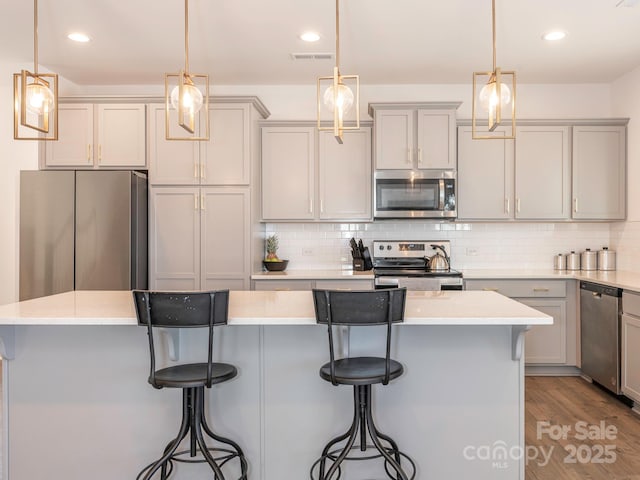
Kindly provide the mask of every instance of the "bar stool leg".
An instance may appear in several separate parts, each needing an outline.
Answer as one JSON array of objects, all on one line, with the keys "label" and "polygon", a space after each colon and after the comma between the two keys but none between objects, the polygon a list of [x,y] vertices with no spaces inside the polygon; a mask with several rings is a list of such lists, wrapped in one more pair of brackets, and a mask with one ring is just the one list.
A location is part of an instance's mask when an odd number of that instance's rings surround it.
[{"label": "bar stool leg", "polygon": [[202,392],[198,392],[202,395],[202,400],[201,400],[203,407],[199,413],[200,417],[199,418],[203,431],[212,439],[221,443],[229,445],[234,451],[231,456],[230,456],[221,462],[220,467],[228,461],[235,457],[239,458],[241,470],[241,476],[238,480],[247,480],[247,476],[248,466],[242,449],[237,443],[230,439],[216,434],[209,426],[206,420],[206,416],[204,410],[204,389]]},{"label": "bar stool leg", "polygon": [[204,393],[204,387],[197,387],[195,402],[194,427],[193,431],[195,439],[204,458],[213,470],[217,480],[226,480],[221,470],[213,456],[211,454],[208,447],[205,442],[202,433],[201,424],[201,420],[203,417],[204,407],[203,403]]},{"label": "bar stool leg", "polygon": [[178,435],[166,447],[161,458],[141,471],[137,478],[140,478],[141,473],[148,472],[144,475],[143,480],[149,480],[156,473],[159,468],[162,468],[161,475],[161,479],[164,480],[167,478],[167,464],[181,442],[188,433],[190,426],[192,402],[192,389],[183,389],[183,410],[181,423]]}]

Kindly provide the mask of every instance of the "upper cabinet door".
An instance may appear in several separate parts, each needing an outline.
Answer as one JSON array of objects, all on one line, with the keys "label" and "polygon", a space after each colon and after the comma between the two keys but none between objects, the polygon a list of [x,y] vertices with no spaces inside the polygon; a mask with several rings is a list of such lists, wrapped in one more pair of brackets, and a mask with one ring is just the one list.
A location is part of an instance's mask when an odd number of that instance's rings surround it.
[{"label": "upper cabinet door", "polygon": [[455,111],[449,110],[417,110],[417,150],[416,154],[417,162],[417,168],[422,169],[456,169],[456,128]]},{"label": "upper cabinet door", "polygon": [[261,128],[262,140],[262,212],[264,220],[311,220],[315,217],[314,192],[315,177],[314,173],[315,163],[315,139],[316,127],[292,127],[265,127]]},{"label": "upper cabinet door", "polygon": [[248,185],[250,181],[250,106],[245,104],[217,104],[210,106],[210,126],[211,132],[210,141],[201,143],[201,162],[203,166],[201,184],[214,185]]},{"label": "upper cabinet door", "polygon": [[98,167],[117,167],[146,168],[146,113],[144,104],[99,104],[97,108],[97,123],[98,127],[95,157]]},{"label": "upper cabinet door", "polygon": [[513,180],[514,146],[512,140],[473,140],[471,127],[458,127],[458,134],[458,219],[476,219],[499,220],[513,218]]},{"label": "upper cabinet door", "polygon": [[323,131],[319,133],[319,183],[320,219],[371,220],[372,197],[371,192],[372,181],[371,172],[371,129],[367,127],[362,127],[356,131],[345,131],[342,145],[337,143],[331,132]]},{"label": "upper cabinet door", "polygon": [[[570,127],[552,126],[527,126],[517,128],[515,144],[515,217],[521,219],[568,219],[570,215],[570,190],[571,186],[570,177]],[[498,140],[483,140],[487,142],[494,142]]]},{"label": "upper cabinet door", "polygon": [[[198,184],[200,180],[200,168],[198,158],[198,141],[186,141],[166,140],[165,125],[165,105],[160,105],[150,105],[149,110],[149,169],[150,183],[157,185],[191,185]],[[170,119],[176,120],[171,125],[178,129],[175,111],[171,111],[172,115]]]},{"label": "upper cabinet door", "polygon": [[58,167],[93,168],[93,104],[58,104],[59,141],[45,142],[45,167]]},{"label": "upper cabinet door", "polygon": [[414,159],[417,154],[414,137],[414,122],[415,110],[383,110],[375,110],[375,169],[414,169]]},{"label": "upper cabinet door", "polygon": [[588,219],[623,220],[626,216],[626,184],[625,180],[626,154],[626,126],[575,126],[573,130],[573,194],[572,217],[576,219]]}]

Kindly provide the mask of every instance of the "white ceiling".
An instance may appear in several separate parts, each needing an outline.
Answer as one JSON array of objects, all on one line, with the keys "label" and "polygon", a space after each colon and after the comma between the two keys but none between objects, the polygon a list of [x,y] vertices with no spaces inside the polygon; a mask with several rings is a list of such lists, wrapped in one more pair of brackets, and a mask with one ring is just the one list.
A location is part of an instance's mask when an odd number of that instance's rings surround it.
[{"label": "white ceiling", "polygon": [[[341,73],[359,75],[363,84],[415,84],[470,83],[473,70],[491,70],[491,0],[341,0]],[[177,72],[184,63],[183,0],[39,0],[40,64],[79,85],[137,84],[162,84],[164,72]],[[190,0],[190,56],[192,73],[208,73],[213,84],[314,84],[316,76],[332,73],[333,60],[291,60],[290,53],[334,51],[334,0]],[[621,0],[497,0],[497,64],[505,70],[516,70],[519,83],[598,83],[611,81],[640,65],[640,3],[634,7],[616,7]],[[33,61],[33,2],[29,0],[3,1],[0,23],[0,59],[17,63]],[[569,32],[567,39],[553,44],[541,40],[542,32],[559,27]],[[65,37],[72,30],[83,30],[93,38],[89,44],[76,44]],[[319,43],[305,44],[297,36],[309,28],[323,35]]]}]

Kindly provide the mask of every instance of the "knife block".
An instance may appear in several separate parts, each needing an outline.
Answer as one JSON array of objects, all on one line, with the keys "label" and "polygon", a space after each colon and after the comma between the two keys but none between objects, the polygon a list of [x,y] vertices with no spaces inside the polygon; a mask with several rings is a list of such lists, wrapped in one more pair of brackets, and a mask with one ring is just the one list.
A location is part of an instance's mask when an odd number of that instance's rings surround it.
[{"label": "knife block", "polygon": [[365,269],[365,263],[363,258],[355,258],[352,260],[353,270],[356,271],[364,271]]}]

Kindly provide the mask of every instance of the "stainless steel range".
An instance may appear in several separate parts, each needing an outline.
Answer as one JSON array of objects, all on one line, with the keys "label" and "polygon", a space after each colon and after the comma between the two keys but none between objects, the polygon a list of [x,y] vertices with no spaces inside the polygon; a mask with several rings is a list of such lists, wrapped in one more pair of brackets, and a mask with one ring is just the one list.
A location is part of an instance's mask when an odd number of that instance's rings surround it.
[{"label": "stainless steel range", "polygon": [[373,242],[373,263],[376,289],[406,287],[410,290],[463,290],[463,278],[462,273],[450,268],[450,244],[449,240],[425,241],[406,241],[378,240]]}]

